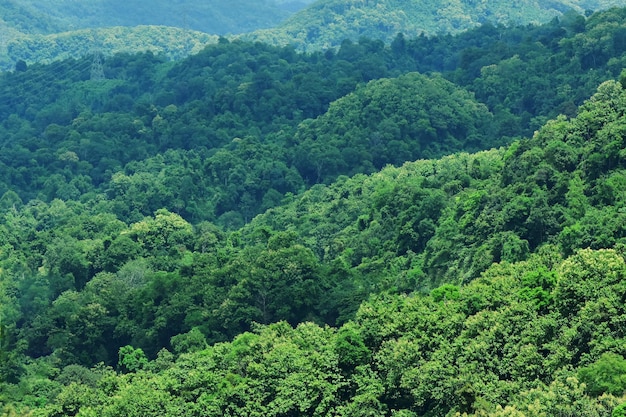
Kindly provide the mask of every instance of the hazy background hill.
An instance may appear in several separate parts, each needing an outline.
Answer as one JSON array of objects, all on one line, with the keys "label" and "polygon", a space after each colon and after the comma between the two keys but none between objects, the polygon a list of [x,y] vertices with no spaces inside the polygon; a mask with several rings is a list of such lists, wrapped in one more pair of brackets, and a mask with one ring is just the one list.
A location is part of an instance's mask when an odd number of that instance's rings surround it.
[{"label": "hazy background hill", "polygon": [[23,33],[47,34],[78,29],[117,26],[160,25],[192,29],[213,34],[241,33],[274,26],[278,24],[294,12],[302,8],[313,0],[216,0],[207,2],[196,0],[173,1],[113,0],[109,1],[99,0],[87,2],[76,0],[8,0],[0,4],[0,12],[7,27],[13,28]]},{"label": "hazy background hill", "polygon": [[4,53],[0,53],[0,69],[13,70],[17,61],[21,60],[29,64],[36,63],[46,64],[55,61],[71,58],[79,58],[92,55],[97,49],[107,56],[111,56],[117,53],[139,53],[149,51],[154,54],[161,55],[173,60],[179,59],[198,52],[210,44],[217,42],[219,36],[197,31],[189,30],[168,26],[147,25],[130,27],[126,26],[120,26],[92,29],[81,29],[69,32],[62,32],[57,34],[20,36],[6,43]]},{"label": "hazy background hill", "polygon": [[294,15],[277,27],[256,32],[251,37],[258,40],[278,44],[293,44],[304,50],[313,50],[338,46],[346,38],[354,41],[363,36],[390,42],[400,31],[409,36],[457,33],[487,22],[494,24],[519,25],[544,23],[571,10],[581,14],[593,10],[599,10],[617,6],[619,2],[612,0],[556,0],[550,1],[522,0],[514,2],[499,0],[454,0],[445,2],[438,0],[415,1],[411,0],[319,0],[304,10]]},{"label": "hazy background hill", "polygon": [[509,25],[544,23],[568,13],[572,17],[618,5],[616,0],[553,0],[546,2],[523,0],[513,3],[500,0],[455,0],[446,2],[431,0],[417,2],[408,0],[267,0],[255,1],[247,0],[202,2],[197,0],[159,1],[147,3],[136,0],[97,1],[86,3],[76,0],[8,0],[0,4],[0,15],[5,24],[0,26],[0,69],[12,70],[18,61],[46,63],[69,57],[79,58],[99,47],[106,56],[121,52],[141,52],[148,50],[176,59],[196,52],[215,39],[214,35],[231,35],[275,45],[293,45],[299,50],[311,51],[337,47],[346,39],[355,41],[363,37],[390,43],[400,31],[407,36],[458,33],[485,23]]},{"label": "hazy background hill", "polygon": [[0,2],[0,70],[13,70],[16,62],[22,60],[28,63],[45,63],[70,57],[78,58],[92,53],[94,49],[101,49],[106,56],[121,52],[143,52],[147,50],[175,59],[195,53],[217,39],[216,35],[238,34],[276,26],[294,13],[303,8],[314,0],[218,0],[207,2],[196,0],[174,1],[170,2],[161,0],[147,2],[140,0],[123,1],[119,0],[85,2],[77,0],[28,0],[20,1],[8,0]]}]

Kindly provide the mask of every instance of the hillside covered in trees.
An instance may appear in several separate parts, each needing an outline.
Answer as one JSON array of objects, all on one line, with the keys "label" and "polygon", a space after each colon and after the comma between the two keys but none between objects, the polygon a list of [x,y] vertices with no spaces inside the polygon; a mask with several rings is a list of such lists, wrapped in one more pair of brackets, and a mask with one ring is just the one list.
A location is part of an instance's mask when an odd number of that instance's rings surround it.
[{"label": "hillside covered in trees", "polygon": [[115,55],[103,60],[103,79],[91,78],[92,60],[70,59],[47,65],[26,65],[0,76],[0,396],[4,415],[33,416],[547,416],[626,416],[625,276],[626,272],[626,61],[626,9],[612,9],[589,16],[572,15],[538,26],[509,27],[486,25],[455,36],[395,36],[390,44],[365,38],[344,41],[337,51],[299,53],[293,48],[220,38],[200,52],[176,63],[153,53]]}]

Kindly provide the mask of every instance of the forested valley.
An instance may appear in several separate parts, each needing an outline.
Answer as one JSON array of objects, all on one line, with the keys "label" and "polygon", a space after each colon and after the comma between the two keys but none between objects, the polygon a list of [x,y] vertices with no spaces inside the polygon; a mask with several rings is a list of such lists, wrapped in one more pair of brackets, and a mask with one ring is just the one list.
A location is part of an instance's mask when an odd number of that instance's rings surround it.
[{"label": "forested valley", "polygon": [[409,37],[398,33],[390,44],[365,38],[344,41],[337,50],[301,53],[294,48],[222,38],[181,62],[151,52],[107,56],[98,75],[90,58],[64,60],[47,65],[22,63],[0,77],[0,405],[7,416],[615,416],[626,414],[626,8],[616,8],[586,16],[571,13],[540,26],[503,27],[487,24],[457,35]]}]

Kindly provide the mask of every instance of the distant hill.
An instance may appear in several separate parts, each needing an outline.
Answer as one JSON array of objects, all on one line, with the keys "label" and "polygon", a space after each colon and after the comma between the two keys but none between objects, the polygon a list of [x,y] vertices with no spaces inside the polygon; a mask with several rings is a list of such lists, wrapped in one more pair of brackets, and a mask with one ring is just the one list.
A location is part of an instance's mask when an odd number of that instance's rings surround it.
[{"label": "distant hill", "polygon": [[116,26],[160,25],[191,29],[213,34],[227,34],[242,33],[275,26],[297,11],[309,4],[313,0],[213,0],[209,2],[198,0],[173,1],[155,0],[148,2],[141,0],[95,0],[87,2],[79,0],[7,0],[0,3],[0,14],[6,26],[27,34],[48,34],[86,28],[96,28]]},{"label": "distant hill", "polygon": [[[57,59],[71,57],[78,58],[95,48],[103,47],[105,53],[142,51],[149,50],[175,59],[196,51],[208,42],[209,35],[225,35],[282,46],[291,45],[302,51],[321,50],[339,46],[346,38],[355,41],[362,37],[390,42],[401,32],[409,39],[418,36],[461,32],[485,23],[510,25],[540,23],[571,13],[572,17],[617,5],[617,0],[553,0],[542,2],[535,0],[521,0],[513,3],[500,0],[454,0],[444,3],[440,0],[415,1],[403,0],[260,0],[216,0],[209,2],[190,0],[169,2],[158,0],[151,2],[149,7],[138,0],[96,0],[88,3],[77,0],[7,0],[0,3],[0,37],[0,70],[12,70],[18,61],[45,63]],[[93,36],[89,30],[97,30]]]},{"label": "distant hill", "polygon": [[411,38],[423,34],[430,35],[460,32],[487,22],[494,24],[514,25],[537,24],[547,22],[570,11],[579,13],[610,8],[619,4],[613,0],[553,0],[549,1],[523,0],[512,2],[500,0],[454,0],[443,2],[439,0],[412,1],[408,0],[319,0],[307,8],[294,15],[276,28],[261,30],[245,37],[275,44],[292,44],[301,50],[315,50],[339,46],[344,39],[358,40],[361,36],[390,42],[400,31]]},{"label": "distant hill", "polygon": [[294,13],[306,7],[312,0],[216,0],[205,2],[197,0],[173,1],[158,0],[147,2],[136,0],[96,0],[88,2],[77,0],[8,0],[0,2],[0,70],[12,70],[17,62],[22,60],[28,63],[45,63],[70,57],[77,58],[90,53],[95,48],[102,48],[104,53],[151,51],[164,54],[170,58],[180,58],[197,51],[207,44],[217,39],[217,35],[237,34],[276,26]]},{"label": "distant hill", "polygon": [[4,51],[0,52],[0,70],[13,70],[17,61],[23,61],[28,64],[35,63],[49,63],[53,61],[70,58],[78,58],[92,54],[96,49],[107,55],[118,53],[132,53],[149,51],[155,54],[161,54],[170,59],[180,59],[199,51],[209,44],[217,42],[218,36],[195,31],[186,30],[172,27],[156,26],[146,26],[128,27],[119,26],[110,28],[94,29],[84,29],[56,34],[20,36],[6,43]]}]

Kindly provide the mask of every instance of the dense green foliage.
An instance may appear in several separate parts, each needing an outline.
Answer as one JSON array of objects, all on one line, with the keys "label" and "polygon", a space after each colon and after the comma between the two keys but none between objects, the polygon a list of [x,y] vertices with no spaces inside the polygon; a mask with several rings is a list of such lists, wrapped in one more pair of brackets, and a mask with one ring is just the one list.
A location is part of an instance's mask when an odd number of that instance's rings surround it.
[{"label": "dense green foliage", "polygon": [[[45,395],[55,399],[33,413],[37,416],[182,416],[279,416],[294,415],[317,416],[442,415],[485,416],[610,416],[624,390],[624,303],[626,268],[623,255],[613,250],[583,250],[564,260],[537,255],[522,263],[494,265],[479,279],[466,286],[455,288],[454,297],[442,299],[434,295],[390,295],[375,297],[362,305],[354,320],[337,329],[305,323],[293,328],[284,322],[256,328],[254,332],[241,334],[230,343],[220,343],[175,357],[164,349],[149,363],[141,350],[126,346],[120,350],[120,374],[102,366],[91,369],[71,365],[51,373],[51,359],[38,361],[29,367],[50,374],[50,380],[34,374],[24,379],[22,389],[29,389],[33,405]],[[556,280],[547,290],[555,297],[544,309],[538,309],[532,299],[522,296],[529,287],[526,278],[529,274],[555,274]],[[601,383],[620,380],[620,388]]]},{"label": "dense green foliage", "polygon": [[399,164],[422,157],[436,156],[462,149],[471,150],[487,149],[497,144],[491,131],[493,119],[486,106],[477,102],[471,94],[438,76],[428,77],[413,72],[393,79],[379,79],[332,103],[327,112],[316,119],[301,124],[293,139],[295,150],[295,166],[308,183],[315,183],[334,178],[337,172],[351,174],[378,170],[388,164]]},{"label": "dense green foliage", "polygon": [[[340,175],[371,172],[387,163],[400,163],[404,160],[439,156],[447,152],[508,144],[514,137],[529,136],[547,120],[561,113],[572,116],[583,99],[590,96],[600,82],[618,76],[624,63],[623,44],[610,41],[624,31],[624,9],[615,9],[597,15],[528,28],[498,28],[486,26],[456,37],[406,39],[400,35],[388,48],[378,41],[345,42],[337,52],[298,54],[290,47],[280,48],[222,40],[183,62],[172,63],[150,53],[134,56],[120,55],[104,60],[105,82],[89,82],[90,59],[64,61],[48,66],[31,65],[2,78],[0,87],[3,143],[1,191],[14,190],[25,202],[35,197],[48,202],[55,197],[75,199],[89,192],[104,193],[115,204],[114,213],[134,221],[164,207],[193,222],[208,220],[235,227],[282,200],[287,193],[296,194],[319,180],[330,181]],[[423,89],[421,106],[402,85],[409,77],[396,77],[417,70],[422,73],[441,72],[441,76],[411,76],[433,87]],[[348,128],[351,146],[340,144],[344,129],[340,117],[358,124]],[[371,98],[371,117],[366,120],[358,108]],[[425,127],[422,135],[405,142],[413,130]],[[389,89],[396,88],[399,103],[387,98]],[[405,127],[399,114],[412,119],[412,128]],[[446,88],[449,94],[437,96],[439,88]],[[461,86],[447,84],[442,77]],[[385,115],[398,111],[394,119]],[[360,85],[384,77],[388,79]]]},{"label": "dense green foliage", "polygon": [[[97,207],[75,202],[30,203],[22,206],[17,196],[5,194],[3,285],[4,350],[6,355],[5,380],[5,395],[31,407],[48,404],[40,415],[63,415],[73,408],[89,415],[168,414],[211,415],[284,415],[293,409],[307,415],[352,415],[358,408],[374,415],[394,409],[417,415],[541,413],[606,415],[618,403],[625,386],[621,372],[625,366],[623,311],[626,235],[620,199],[626,192],[623,136],[611,136],[624,122],[626,91],[615,81],[604,83],[574,118],[551,121],[531,139],[517,142],[508,149],[407,163],[400,168],[389,167],[374,175],[344,178],[328,187],[317,186],[284,207],[272,209],[239,232],[226,234],[206,222],[195,227],[165,209],[129,226]],[[287,323],[258,329],[257,334],[237,335],[257,324],[280,320],[296,325],[305,321],[346,322],[338,331],[305,323],[293,330]],[[119,377],[107,368],[82,369],[99,362],[118,364]],[[354,320],[348,320],[368,293],[387,293],[362,304]],[[41,359],[19,366],[23,354]],[[442,280],[451,283],[420,296]],[[177,362],[163,347],[181,355]],[[481,278],[458,287],[483,271]],[[235,337],[233,343],[214,343]]]},{"label": "dense green foliage", "polygon": [[575,15],[539,27],[513,28],[486,26],[459,36],[405,38],[399,34],[391,45],[366,39],[344,42],[338,51],[299,54],[293,49],[223,39],[179,63],[151,53],[116,55],[105,60],[105,80],[90,80],[90,60],[67,60],[48,65],[25,65],[0,77],[0,397],[5,415],[56,416],[291,416],[622,416],[626,382],[626,142],[626,50],[619,40],[626,23],[626,9],[614,9],[586,18]]},{"label": "dense green foliage", "polygon": [[[236,34],[244,39],[258,41],[275,45],[292,45],[298,50],[316,51],[339,47],[346,38],[355,41],[364,37],[390,43],[399,32],[409,36],[459,33],[480,25],[520,25],[544,23],[555,17],[570,19],[578,13],[590,14],[592,10],[601,10],[620,5],[613,0],[585,0],[581,1],[559,0],[542,3],[526,0],[513,3],[499,0],[481,1],[451,1],[443,7],[438,1],[420,2],[389,0],[382,1],[320,0],[305,8],[312,0],[216,1],[208,2],[152,2],[150,9],[143,7],[138,2],[106,1],[92,1],[88,5],[78,0],[29,0],[20,2],[10,1],[0,6],[5,24],[0,30],[0,69],[13,69],[16,63],[23,60],[28,63],[43,63],[68,57],[80,58],[93,48],[104,48],[106,54],[129,51],[149,50],[163,52],[174,59],[197,51],[197,45],[205,43],[208,36]],[[292,18],[283,24],[276,26],[292,13]],[[263,26],[272,28],[248,33]],[[86,34],[85,29],[96,32],[95,36]],[[114,26],[126,26],[122,30]]]},{"label": "dense green foliage", "polygon": [[[622,137],[609,134],[621,120],[624,102],[620,84],[613,82],[602,86],[592,100],[582,106],[578,118],[571,120],[560,118],[547,124],[533,139],[516,143],[505,152],[493,151],[471,155],[457,155],[437,161],[422,161],[396,169],[388,168],[371,179],[357,177],[339,182],[328,189],[314,189],[306,193],[307,213],[300,213],[301,203],[275,209],[255,220],[275,228],[285,224],[294,227],[303,236],[307,236],[326,252],[341,242],[339,248],[346,248],[343,257],[356,267],[365,259],[369,264],[374,260],[388,268],[396,267],[391,261],[399,255],[408,256],[406,262],[429,277],[473,278],[493,262],[519,260],[546,242],[559,244],[561,253],[569,254],[579,247],[611,247],[625,238],[621,214],[623,175]],[[589,120],[603,120],[590,128]],[[411,257],[419,253],[417,264]],[[599,105],[609,101],[611,106]],[[389,197],[398,194],[402,199]]]}]

